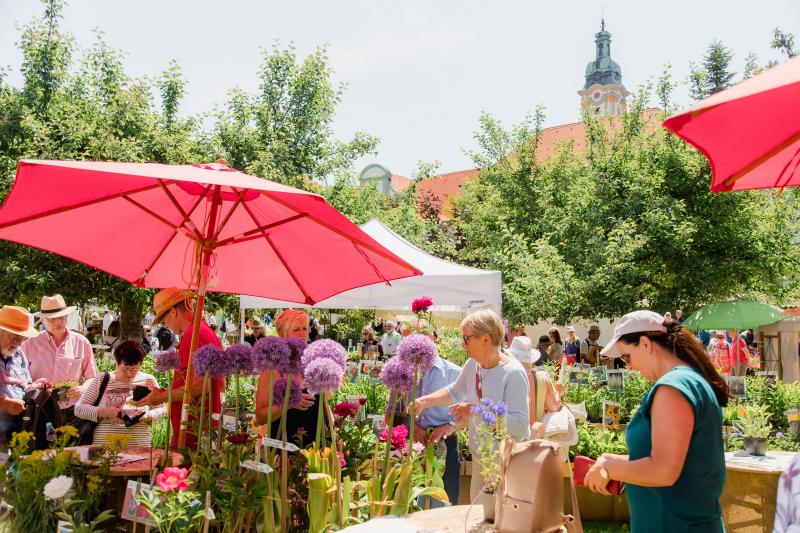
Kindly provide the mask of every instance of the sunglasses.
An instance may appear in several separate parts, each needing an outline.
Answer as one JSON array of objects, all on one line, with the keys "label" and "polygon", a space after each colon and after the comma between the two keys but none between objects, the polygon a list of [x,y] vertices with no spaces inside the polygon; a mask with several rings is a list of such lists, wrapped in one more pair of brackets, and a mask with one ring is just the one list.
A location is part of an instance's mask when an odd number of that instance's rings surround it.
[{"label": "sunglasses", "polygon": [[469,339],[473,337],[477,337],[479,335],[475,335],[473,334],[471,335],[462,335],[463,342],[466,344],[467,342],[468,344]]}]

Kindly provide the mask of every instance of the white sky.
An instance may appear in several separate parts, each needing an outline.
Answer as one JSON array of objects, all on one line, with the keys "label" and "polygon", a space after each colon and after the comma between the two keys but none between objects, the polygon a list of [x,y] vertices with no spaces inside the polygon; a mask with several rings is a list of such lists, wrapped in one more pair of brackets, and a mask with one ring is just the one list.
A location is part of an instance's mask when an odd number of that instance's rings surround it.
[{"label": "white sky", "polygon": [[[510,127],[538,104],[546,105],[547,126],[577,121],[585,65],[594,58],[594,35],[600,28],[601,3],[592,1],[472,0],[307,0],[303,1],[177,0],[72,0],[65,10],[63,25],[83,48],[94,42],[93,27],[102,29],[110,46],[126,51],[125,68],[130,75],[158,75],[172,58],[179,60],[189,84],[182,114],[200,113],[225,100],[228,89],[237,86],[254,93],[262,48],[269,48],[276,39],[287,45],[292,40],[302,55],[326,43],[336,79],[348,84],[333,126],[338,139],[347,139],[358,129],[381,137],[378,157],[359,161],[357,170],[375,159],[396,173],[409,176],[418,161],[440,161],[442,172],[472,168],[462,149],[475,149],[473,138],[481,111],[490,112]],[[712,39],[718,38],[735,52],[734,69],[741,72],[746,54],[756,52],[761,63],[780,57],[769,48],[774,26],[796,35],[800,47],[800,2],[796,0],[673,0],[669,2],[608,0],[602,3],[607,26],[612,35],[612,56],[622,67],[624,84],[630,90],[659,74],[666,63],[672,63],[674,79],[685,79],[690,60],[699,61]],[[0,64],[11,68],[7,78],[14,85],[20,85],[17,26],[41,14],[41,4],[34,0],[0,0]],[[681,103],[689,103],[685,89],[676,95]]]}]

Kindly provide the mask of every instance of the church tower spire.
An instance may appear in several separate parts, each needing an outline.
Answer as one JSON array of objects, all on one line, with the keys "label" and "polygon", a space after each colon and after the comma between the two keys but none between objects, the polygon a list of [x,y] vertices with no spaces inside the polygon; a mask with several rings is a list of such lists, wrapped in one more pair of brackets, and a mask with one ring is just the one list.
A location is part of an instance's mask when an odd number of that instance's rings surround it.
[{"label": "church tower spire", "polygon": [[604,116],[617,115],[625,112],[627,107],[626,100],[629,93],[622,84],[621,67],[611,57],[611,35],[605,28],[605,22],[603,17],[600,31],[595,34],[596,58],[587,65],[585,75],[585,83],[583,88],[577,92],[581,97],[581,112],[596,116]]}]

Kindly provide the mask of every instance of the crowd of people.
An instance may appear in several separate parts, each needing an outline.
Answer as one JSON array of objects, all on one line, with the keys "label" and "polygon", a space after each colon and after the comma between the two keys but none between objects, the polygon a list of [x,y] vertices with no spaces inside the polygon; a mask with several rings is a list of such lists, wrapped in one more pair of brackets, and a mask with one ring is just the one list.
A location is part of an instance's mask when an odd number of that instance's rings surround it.
[{"label": "crowd of people", "polygon": [[[564,365],[584,363],[634,369],[654,384],[627,427],[628,456],[603,454],[589,471],[584,482],[592,490],[605,495],[610,479],[627,483],[633,530],[651,530],[652,516],[659,515],[663,531],[723,531],[719,501],[725,476],[720,413],[728,398],[728,387],[718,371],[740,372],[747,363],[748,345],[746,338],[720,331],[710,333],[707,344],[682,326],[682,312],[663,316],[651,311],[630,312],[617,323],[610,343],[599,345],[600,327],[592,324],[583,340],[578,338],[574,327],[567,327],[565,339],[554,326],[533,345],[522,327],[508,330],[495,312],[481,309],[466,316],[459,327],[468,358],[463,368],[439,357],[421,379],[416,399],[407,396],[389,404],[401,406],[387,416],[405,417],[412,402],[417,416],[413,438],[430,444],[443,440],[447,451],[443,483],[451,501],[458,501],[460,470],[455,430],[467,427],[469,447],[477,454],[476,430],[472,407],[485,398],[506,404],[507,435],[517,440],[544,437],[569,445],[576,442],[574,427],[559,434],[548,433],[547,418],[562,410],[563,383],[555,383],[536,366],[549,361]],[[0,354],[4,369],[0,386],[0,445],[4,445],[9,435],[23,426],[32,395],[63,386],[64,396],[56,399],[56,414],[66,421],[81,419],[96,423],[92,441],[102,444],[110,433],[128,433],[136,444],[150,444],[149,425],[169,413],[173,448],[177,443],[194,316],[193,292],[170,287],[158,292],[153,299],[152,331],[169,330],[170,337],[154,335],[161,350],[177,347],[181,367],[174,372],[172,404],[167,406],[168,392],[159,387],[155,377],[140,370],[146,353],[140,341],[123,340],[114,346],[115,370],[99,374],[89,339],[67,328],[66,318],[74,309],[60,295],[44,296],[35,317],[23,308],[5,305],[0,312]],[[393,321],[376,321],[362,329],[361,350],[386,358],[394,355],[404,335]],[[320,398],[304,389],[301,403],[287,411],[285,427],[289,440],[304,431],[303,442],[313,443]],[[278,336],[310,341],[315,322],[303,311],[289,308],[273,320]],[[276,438],[282,409],[275,405],[268,414],[268,384],[279,375],[264,373],[259,377],[255,406],[255,424],[273,423],[266,431]],[[208,344],[223,346],[212,324],[200,323],[198,347]],[[219,414],[223,380],[213,380],[205,409]],[[254,319],[246,342],[254,343],[267,334],[262,321]],[[474,499],[483,484],[478,462],[474,462],[470,492]],[[196,380],[188,395],[199,399],[203,382]],[[145,391],[135,402],[131,394],[136,387]],[[188,432],[186,444],[193,447],[197,437]],[[97,324],[102,333],[112,329],[113,319],[107,326]],[[35,318],[41,319],[41,331],[33,327]]]}]

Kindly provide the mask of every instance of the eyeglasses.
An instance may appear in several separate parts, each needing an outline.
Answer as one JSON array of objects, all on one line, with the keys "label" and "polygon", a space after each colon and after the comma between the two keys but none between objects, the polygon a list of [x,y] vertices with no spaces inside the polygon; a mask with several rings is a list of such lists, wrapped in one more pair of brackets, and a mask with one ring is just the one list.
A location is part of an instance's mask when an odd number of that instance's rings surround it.
[{"label": "eyeglasses", "polygon": [[463,342],[466,343],[464,344],[468,343],[469,339],[473,337],[477,337],[479,335],[475,335],[473,334],[471,335],[462,335]]}]

